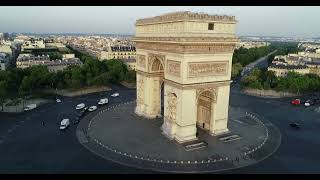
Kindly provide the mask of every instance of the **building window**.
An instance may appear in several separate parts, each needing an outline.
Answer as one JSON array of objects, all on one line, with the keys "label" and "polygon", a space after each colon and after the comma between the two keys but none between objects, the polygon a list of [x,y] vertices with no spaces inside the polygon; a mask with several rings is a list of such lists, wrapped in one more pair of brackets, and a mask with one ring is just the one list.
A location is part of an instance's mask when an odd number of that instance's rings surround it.
[{"label": "building window", "polygon": [[208,30],[214,30],[214,23],[209,23],[208,26]]}]

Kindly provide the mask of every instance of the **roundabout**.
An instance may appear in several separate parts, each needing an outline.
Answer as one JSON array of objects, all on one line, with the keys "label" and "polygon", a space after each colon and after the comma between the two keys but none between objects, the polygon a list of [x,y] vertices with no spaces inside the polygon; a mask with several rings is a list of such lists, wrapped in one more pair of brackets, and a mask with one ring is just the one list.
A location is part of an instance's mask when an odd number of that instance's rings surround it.
[{"label": "roundabout", "polygon": [[77,128],[76,134],[79,141],[82,145],[95,154],[105,159],[113,161],[126,166],[162,172],[189,173],[215,172],[239,168],[257,163],[265,159],[274,153],[280,145],[281,141],[281,135],[278,129],[267,120],[254,113],[247,111],[242,108],[229,107],[229,119],[228,128],[230,132],[226,134],[218,136],[211,136],[203,130],[199,130],[198,138],[200,142],[206,143],[206,147],[190,150],[185,149],[189,144],[180,144],[167,138],[162,134],[160,128],[163,122],[163,118],[147,119],[138,116],[134,113],[135,101],[131,101],[120,104],[104,108],[94,114],[90,114],[82,120]]}]

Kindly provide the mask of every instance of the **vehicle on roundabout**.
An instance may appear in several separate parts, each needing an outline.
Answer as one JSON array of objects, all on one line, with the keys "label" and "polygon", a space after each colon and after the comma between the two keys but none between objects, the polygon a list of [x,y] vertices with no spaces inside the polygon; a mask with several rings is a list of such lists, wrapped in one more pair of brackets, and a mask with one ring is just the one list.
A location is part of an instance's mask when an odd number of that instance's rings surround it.
[{"label": "vehicle on roundabout", "polygon": [[81,103],[77,105],[76,108],[78,110],[85,108],[85,104],[83,103]]},{"label": "vehicle on roundabout", "polygon": [[61,100],[60,99],[56,99],[56,101],[57,103],[61,103]]},{"label": "vehicle on roundabout", "polygon": [[304,104],[305,107],[309,107],[315,104],[314,103],[314,102],[310,100],[307,100]]},{"label": "vehicle on roundabout", "polygon": [[62,120],[60,124],[60,130],[65,130],[69,127],[70,123],[70,119],[66,118]]},{"label": "vehicle on roundabout", "polygon": [[77,116],[73,122],[73,124],[78,124],[80,122],[81,118],[80,116]]},{"label": "vehicle on roundabout", "polygon": [[294,99],[296,100],[292,100],[291,103],[293,105],[300,105],[301,104],[301,100],[299,99]]},{"label": "vehicle on roundabout", "polygon": [[97,108],[97,106],[92,106],[87,110],[90,112],[95,111]]},{"label": "vehicle on roundabout", "polygon": [[98,103],[98,105],[103,105],[108,104],[108,98],[102,98],[104,99],[100,99]]},{"label": "vehicle on roundabout", "polygon": [[36,108],[38,106],[35,104],[31,104],[27,105],[24,109],[24,111],[28,111]]},{"label": "vehicle on roundabout", "polygon": [[119,93],[114,93],[110,96],[113,97],[118,97],[119,95]]},{"label": "vehicle on roundabout", "polygon": [[299,129],[300,129],[300,124],[295,122],[289,124],[292,128]]}]

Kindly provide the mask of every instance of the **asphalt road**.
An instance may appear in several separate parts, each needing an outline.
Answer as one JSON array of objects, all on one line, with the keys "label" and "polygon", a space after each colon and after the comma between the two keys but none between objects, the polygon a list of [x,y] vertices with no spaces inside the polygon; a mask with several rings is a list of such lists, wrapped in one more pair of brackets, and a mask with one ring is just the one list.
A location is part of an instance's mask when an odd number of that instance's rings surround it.
[{"label": "asphalt road", "polygon": [[267,68],[268,66],[268,57],[276,52],[278,50],[274,50],[274,51],[265,56],[260,58],[244,67],[241,73],[241,77],[242,75],[243,77],[248,75],[254,68],[260,68],[258,69]]},{"label": "asphalt road", "polygon": [[[70,128],[65,132],[60,132],[59,128],[59,124],[62,118],[67,117],[71,119],[75,117],[75,106],[83,101],[87,105],[96,105],[99,99],[105,97],[109,97],[109,105],[111,105],[135,99],[135,90],[117,86],[112,92],[107,92],[73,98],[61,98],[62,103],[53,103],[47,104],[29,112],[17,114],[0,113],[0,173],[153,173],[151,172],[122,166],[99,157],[85,149],[78,141],[75,134],[76,126],[72,124]],[[320,141],[320,113],[315,112],[313,107],[292,107],[290,104],[290,99],[266,99],[248,96],[239,93],[239,89],[237,84],[232,85],[230,104],[235,107],[242,107],[250,110],[269,120],[280,129],[282,136],[282,143],[277,152],[267,159],[257,164],[239,169],[223,172],[221,173],[320,173],[320,167],[318,164],[320,157],[318,154]],[[288,124],[293,121],[299,121],[302,125],[301,130],[294,130]],[[121,95],[116,98],[110,97],[110,94],[116,91]],[[44,120],[45,126],[42,125]]]}]

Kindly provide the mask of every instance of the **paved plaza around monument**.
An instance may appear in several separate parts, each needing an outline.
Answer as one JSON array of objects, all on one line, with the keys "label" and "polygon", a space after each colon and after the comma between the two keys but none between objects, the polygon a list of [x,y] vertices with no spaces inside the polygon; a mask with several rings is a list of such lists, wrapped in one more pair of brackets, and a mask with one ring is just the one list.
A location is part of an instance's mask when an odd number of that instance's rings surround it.
[{"label": "paved plaza around monument", "polygon": [[[249,112],[244,109],[230,107],[229,112],[229,122],[228,126],[230,133],[218,136],[211,136],[199,129],[199,140],[208,143],[207,147],[190,151],[186,151],[185,146],[167,138],[161,134],[161,126],[163,122],[162,118],[154,119],[145,119],[134,114],[135,101],[131,101],[102,109],[94,115],[88,116],[80,123],[77,129],[77,135],[79,142],[92,152],[106,159],[128,166],[138,168],[164,172],[214,172],[238,168],[256,163],[266,158],[276,151],[281,142],[281,135],[277,128],[271,124],[268,120],[262,118],[255,114]],[[220,138],[226,137],[225,139],[233,135],[240,137],[229,141],[224,141]]]}]

